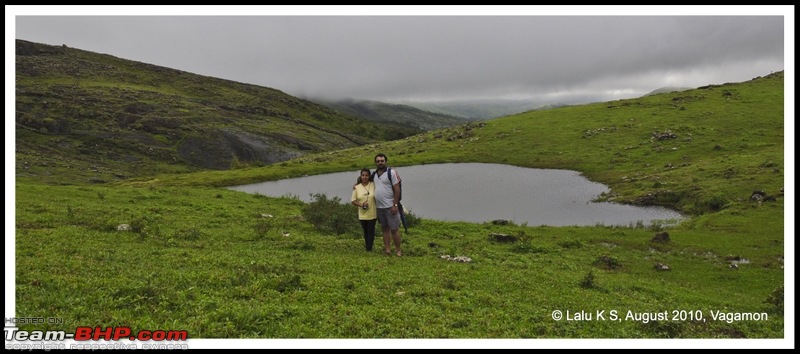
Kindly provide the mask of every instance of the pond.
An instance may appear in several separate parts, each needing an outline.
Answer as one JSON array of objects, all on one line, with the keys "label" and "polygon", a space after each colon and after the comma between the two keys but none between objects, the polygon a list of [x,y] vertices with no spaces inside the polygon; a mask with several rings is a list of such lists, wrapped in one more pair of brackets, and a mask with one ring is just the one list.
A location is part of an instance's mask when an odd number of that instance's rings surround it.
[{"label": "pond", "polygon": [[[479,223],[500,219],[530,226],[635,226],[639,224],[646,226],[674,224],[685,218],[679,213],[667,208],[654,206],[648,207],[625,205],[606,202],[593,202],[600,194],[611,191],[605,185],[590,181],[576,171],[526,168],[500,164],[474,163],[453,163],[396,167],[397,171],[403,181],[403,205],[415,215],[427,219],[474,222]],[[342,172],[236,186],[229,189],[275,197],[296,197],[306,202],[313,201],[312,194],[325,193],[329,198],[339,197],[343,203],[349,203],[352,189],[359,175],[359,170]]]}]

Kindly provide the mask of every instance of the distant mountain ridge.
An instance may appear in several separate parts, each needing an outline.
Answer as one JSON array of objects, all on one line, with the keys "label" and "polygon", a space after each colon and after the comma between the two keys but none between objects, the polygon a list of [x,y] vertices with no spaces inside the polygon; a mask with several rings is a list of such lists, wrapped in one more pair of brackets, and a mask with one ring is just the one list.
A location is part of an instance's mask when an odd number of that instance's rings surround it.
[{"label": "distant mountain ridge", "polygon": [[550,105],[538,104],[530,100],[496,100],[484,99],[482,100],[467,100],[436,102],[405,102],[404,104],[426,111],[460,117],[470,120],[482,120],[496,118],[520,113],[532,110],[553,107]]},{"label": "distant mountain ridge", "polygon": [[470,120],[464,118],[446,114],[427,111],[409,105],[385,103],[377,101],[349,99],[336,101],[326,100],[314,100],[318,103],[347,115],[361,118],[370,121],[379,122],[418,129],[422,131],[426,131],[449,127],[469,122]]},{"label": "distant mountain ridge", "polygon": [[692,87],[664,87],[657,89],[650,92],[642,96],[647,96],[665,93],[685,91],[695,89]]}]

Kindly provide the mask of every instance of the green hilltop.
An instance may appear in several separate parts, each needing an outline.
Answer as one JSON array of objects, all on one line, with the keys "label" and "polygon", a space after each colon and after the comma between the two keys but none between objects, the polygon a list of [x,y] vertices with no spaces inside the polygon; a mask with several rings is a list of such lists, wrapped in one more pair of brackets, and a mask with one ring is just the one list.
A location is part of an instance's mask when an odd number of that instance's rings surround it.
[{"label": "green hilltop", "polygon": [[[191,338],[388,338],[627,339],[650,338],[693,339],[784,339],[784,206],[785,161],[784,72],[779,72],[740,83],[725,83],[631,99],[534,111],[393,138],[391,128],[369,136],[371,124],[271,89],[236,83],[62,47],[43,47],[18,40],[17,62],[15,276],[16,316],[63,319],[20,326],[24,329],[74,330],[78,326],[126,326],[134,330],[186,330]],[[674,208],[690,217],[671,229],[637,227],[572,227],[435,221],[416,217],[410,234],[403,234],[403,258],[364,252],[355,210],[345,205],[324,208],[289,197],[274,198],[233,191],[221,187],[314,174],[355,170],[371,165],[375,152],[387,153],[394,166],[459,162],[484,162],[538,168],[574,170],[611,188],[600,200]],[[341,215],[352,216],[351,228],[331,231],[310,220],[310,216]],[[285,156],[272,162],[242,156]],[[48,56],[69,56],[67,64]]]},{"label": "green hilltop", "polygon": [[260,166],[283,161],[309,153],[327,151],[362,145],[373,141],[402,138],[421,130],[370,122],[346,115],[312,102],[294,97],[274,89],[214,78],[63,46],[53,46],[16,40],[16,96],[17,174],[21,177],[45,178],[59,183],[66,179],[79,183],[89,181],[98,183],[118,181],[147,172],[183,172],[210,169],[222,170],[247,166]]}]

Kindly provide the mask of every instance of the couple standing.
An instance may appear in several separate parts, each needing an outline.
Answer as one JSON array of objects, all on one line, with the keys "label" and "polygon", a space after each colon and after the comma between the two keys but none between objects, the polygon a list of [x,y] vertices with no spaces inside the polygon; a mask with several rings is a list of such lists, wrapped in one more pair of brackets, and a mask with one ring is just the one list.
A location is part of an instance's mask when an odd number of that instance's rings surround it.
[{"label": "couple standing", "polygon": [[354,187],[351,198],[351,203],[359,208],[358,216],[364,232],[366,250],[371,251],[374,243],[376,219],[381,225],[384,244],[384,254],[391,255],[391,243],[394,242],[396,256],[402,256],[400,228],[400,215],[398,207],[400,192],[400,179],[394,169],[387,169],[388,158],[384,154],[380,153],[375,156],[376,170],[374,174],[367,168],[361,169],[358,183]]}]

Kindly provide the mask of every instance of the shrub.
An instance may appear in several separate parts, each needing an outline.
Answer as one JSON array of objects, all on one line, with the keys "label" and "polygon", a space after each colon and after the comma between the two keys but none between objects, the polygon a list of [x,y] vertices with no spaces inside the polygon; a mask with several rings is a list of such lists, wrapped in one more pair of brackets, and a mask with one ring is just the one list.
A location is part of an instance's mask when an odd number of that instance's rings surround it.
[{"label": "shrub", "polygon": [[406,226],[410,228],[420,224],[422,223],[422,219],[414,214],[413,213],[410,209],[404,209],[404,213],[406,222]]},{"label": "shrub", "polygon": [[187,229],[182,229],[175,232],[173,236],[174,239],[193,241],[199,240],[203,237],[203,233],[199,229],[195,228],[189,228]]},{"label": "shrub", "polygon": [[532,244],[529,240],[525,240],[514,245],[511,249],[512,252],[519,253],[546,253],[550,250],[542,246],[536,246]]},{"label": "shrub", "polygon": [[139,235],[139,239],[142,240],[149,238],[159,238],[161,235],[161,227],[157,217],[146,215],[134,218],[130,223],[131,231]]},{"label": "shrub", "polygon": [[730,205],[730,201],[723,195],[719,193],[704,198],[702,197],[696,197],[692,198],[693,202],[684,206],[685,211],[691,214],[701,215],[720,211],[726,208]]},{"label": "shrub", "polygon": [[603,255],[594,261],[594,265],[600,268],[610,270],[618,269],[622,267],[622,265],[614,256]]},{"label": "shrub", "polygon": [[358,222],[356,209],[348,204],[343,204],[340,197],[329,198],[323,193],[311,194],[314,200],[310,203],[304,206],[302,213],[304,218],[310,222],[316,229],[325,232],[332,232],[338,235],[351,232],[358,233],[360,225]]},{"label": "shrub", "polygon": [[715,195],[708,198],[703,202],[704,206],[713,211],[720,211],[728,205],[729,201],[724,196],[720,194]]},{"label": "shrub", "polygon": [[275,288],[278,292],[284,292],[305,289],[305,285],[302,284],[301,277],[298,275],[293,275],[289,276],[287,275],[279,281]]},{"label": "shrub", "polygon": [[265,218],[267,219],[262,219],[257,222],[254,228],[257,238],[267,238],[268,234],[273,228],[273,223],[272,218]]},{"label": "shrub", "polygon": [[594,274],[592,270],[589,271],[589,272],[580,283],[580,287],[588,289],[594,288],[598,285],[595,282],[595,278]]},{"label": "shrub", "polygon": [[784,309],[784,286],[780,285],[779,287],[775,288],[771,294],[767,298],[764,302],[774,306],[774,309],[780,313],[783,313]]},{"label": "shrub", "polygon": [[558,243],[562,248],[569,249],[575,249],[583,247],[583,242],[579,240],[570,240],[568,241],[562,241]]}]

